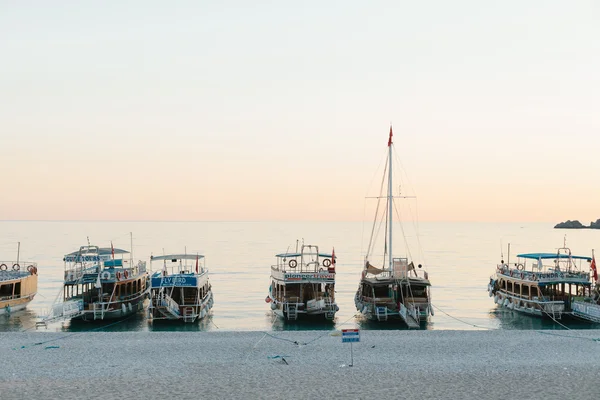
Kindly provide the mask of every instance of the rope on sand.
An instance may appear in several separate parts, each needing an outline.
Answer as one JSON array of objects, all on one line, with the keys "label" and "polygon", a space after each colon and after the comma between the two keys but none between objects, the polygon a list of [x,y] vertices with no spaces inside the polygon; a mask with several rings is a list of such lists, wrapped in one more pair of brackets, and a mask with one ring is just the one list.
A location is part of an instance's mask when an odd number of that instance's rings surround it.
[{"label": "rope on sand", "polygon": [[76,335],[97,331],[116,325],[125,321],[136,315],[133,314],[121,320],[119,320],[110,324],[95,328],[88,330],[78,332],[74,332],[66,335],[44,341],[22,346],[18,348],[13,348],[13,350],[21,349],[25,349],[31,347],[43,345],[47,343],[60,340]]}]

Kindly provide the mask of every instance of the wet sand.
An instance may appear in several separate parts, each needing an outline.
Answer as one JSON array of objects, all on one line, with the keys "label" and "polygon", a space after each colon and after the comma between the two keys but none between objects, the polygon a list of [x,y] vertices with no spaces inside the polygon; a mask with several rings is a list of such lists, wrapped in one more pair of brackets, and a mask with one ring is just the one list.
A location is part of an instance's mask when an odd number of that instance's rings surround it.
[{"label": "wet sand", "polygon": [[350,345],[341,343],[339,332],[309,331],[270,332],[275,338],[260,332],[133,332],[55,333],[41,332],[0,334],[0,399],[47,398],[73,399],[150,398],[260,398],[271,399],[294,398],[307,399],[339,398],[364,399],[380,398],[451,399],[471,398],[476,399],[540,398],[548,399],[591,398],[597,393],[600,360],[600,330],[562,331],[531,331],[497,330],[493,331],[362,331],[361,342],[353,345],[354,365],[350,367]]}]

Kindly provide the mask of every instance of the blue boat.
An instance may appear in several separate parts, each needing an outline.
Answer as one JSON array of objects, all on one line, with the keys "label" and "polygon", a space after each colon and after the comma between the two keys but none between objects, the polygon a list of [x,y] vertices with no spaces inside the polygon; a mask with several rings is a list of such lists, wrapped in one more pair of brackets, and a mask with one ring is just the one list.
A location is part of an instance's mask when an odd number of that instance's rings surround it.
[{"label": "blue boat", "polygon": [[208,270],[205,266],[205,260],[203,255],[181,254],[151,256],[151,263],[162,261],[162,269],[152,273],[150,280],[150,304],[148,310],[148,318],[154,321],[165,320],[189,322],[194,322],[203,318],[209,313],[213,306],[214,300],[208,276]]},{"label": "blue boat", "polygon": [[529,253],[517,254],[517,262],[510,264],[510,245],[507,262],[502,259],[488,285],[489,296],[493,298],[495,303],[508,309],[535,316],[559,320],[564,316],[575,317],[592,320],[595,312],[600,322],[600,307],[596,310],[587,311],[586,303],[594,296],[589,270],[587,263],[592,263],[593,257],[573,255],[566,243],[555,252]]}]

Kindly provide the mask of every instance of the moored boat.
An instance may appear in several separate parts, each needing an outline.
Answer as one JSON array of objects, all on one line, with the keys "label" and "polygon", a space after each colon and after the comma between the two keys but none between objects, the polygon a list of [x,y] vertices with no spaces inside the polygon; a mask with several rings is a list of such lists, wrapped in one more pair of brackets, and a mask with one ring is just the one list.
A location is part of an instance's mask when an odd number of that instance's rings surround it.
[{"label": "moored boat", "polygon": [[111,248],[101,248],[93,245],[81,246],[79,250],[65,255],[63,260],[65,264],[63,286],[49,313],[44,319],[44,323],[65,319],[79,319],[88,321],[124,318],[144,309],[144,301],[147,296],[147,285],[148,275],[146,271],[146,262],[142,261],[134,262],[130,252],[126,250],[114,248],[111,243]]},{"label": "moored boat", "polygon": [[[575,316],[579,307],[575,305],[592,296],[590,274],[586,270],[584,263],[592,261],[592,257],[573,255],[565,243],[563,247],[552,253],[526,253],[517,255],[518,261],[512,264],[503,260],[496,267],[495,275],[491,277],[488,286],[489,295],[500,306],[526,314],[560,320],[564,316]],[[510,260],[510,246],[508,257]]]},{"label": "moored boat", "polygon": [[288,252],[276,255],[277,263],[271,267],[271,282],[268,295],[265,300],[269,304],[274,314],[288,321],[293,321],[310,317],[322,318],[332,321],[339,308],[335,301],[335,282],[336,272],[335,267],[336,261],[335,252],[328,254],[319,252],[318,246],[301,244],[300,250],[292,253]]},{"label": "moored boat", "polygon": [[597,323],[600,323],[600,288],[598,285],[598,276],[594,252],[592,249],[592,258],[590,266],[592,283],[589,290],[587,291],[587,295],[579,296],[575,297],[572,302],[572,311],[574,316],[581,319]]},{"label": "moored boat", "polygon": [[0,314],[9,313],[25,308],[33,299],[37,292],[38,274],[37,264],[20,260],[20,242],[16,260],[12,261],[0,261]]},{"label": "moored boat", "polygon": [[185,322],[192,322],[204,318],[209,312],[213,306],[214,300],[211,285],[208,278],[208,270],[205,266],[204,255],[180,254],[171,255],[151,256],[151,263],[162,261],[162,269],[152,273],[150,281],[150,302],[148,310],[148,315],[151,320],[179,320]]},{"label": "moored boat", "polygon": [[[377,197],[378,201],[377,211],[374,220],[372,232],[358,289],[355,295],[355,304],[358,311],[368,320],[381,322],[397,320],[402,321],[410,328],[419,328],[433,313],[430,297],[430,283],[428,273],[421,269],[422,265],[418,263],[418,269],[409,257],[410,251],[407,244],[404,249],[408,255],[404,257],[396,257],[393,252],[394,247],[393,236],[394,220],[393,216],[395,207],[393,192],[392,153],[393,148],[392,131],[390,127],[385,178],[387,173],[387,185],[383,185],[386,180],[382,181],[381,194]],[[380,254],[376,254],[375,250],[378,228],[386,227],[384,234],[385,240]],[[380,207],[382,199],[386,205]],[[375,260],[382,262],[374,266]],[[410,196],[398,196],[405,199]],[[387,194],[383,187],[387,186]]]}]

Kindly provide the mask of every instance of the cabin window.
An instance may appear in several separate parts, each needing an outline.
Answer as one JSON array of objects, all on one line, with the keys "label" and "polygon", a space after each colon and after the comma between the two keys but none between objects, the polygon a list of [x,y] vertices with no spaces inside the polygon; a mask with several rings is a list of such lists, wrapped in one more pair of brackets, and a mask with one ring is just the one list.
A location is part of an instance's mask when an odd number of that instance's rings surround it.
[{"label": "cabin window", "polygon": [[519,294],[521,289],[521,285],[516,283],[514,283],[514,288],[513,293],[518,294]]},{"label": "cabin window", "polygon": [[390,297],[389,296],[389,290],[387,286],[379,286],[374,288],[375,297],[378,298]]},{"label": "cabin window", "polygon": [[0,297],[4,297],[8,296],[8,297],[12,296],[13,290],[13,284],[7,284],[9,285],[4,285],[0,286]]},{"label": "cabin window", "polygon": [[531,296],[535,297],[539,296],[538,292],[538,288],[536,287],[531,287]]},{"label": "cabin window", "polygon": [[529,297],[529,294],[530,290],[529,286],[525,285],[523,285],[522,288],[522,295],[528,297]]}]

